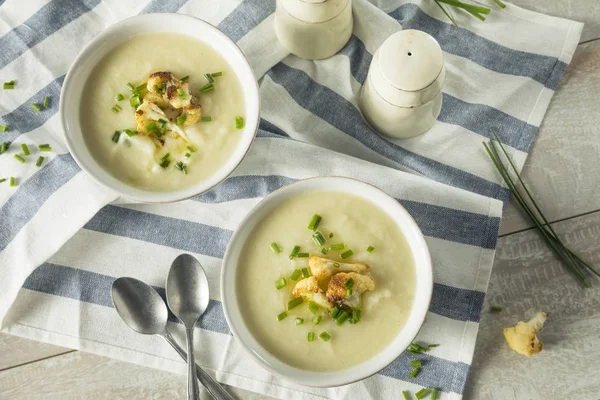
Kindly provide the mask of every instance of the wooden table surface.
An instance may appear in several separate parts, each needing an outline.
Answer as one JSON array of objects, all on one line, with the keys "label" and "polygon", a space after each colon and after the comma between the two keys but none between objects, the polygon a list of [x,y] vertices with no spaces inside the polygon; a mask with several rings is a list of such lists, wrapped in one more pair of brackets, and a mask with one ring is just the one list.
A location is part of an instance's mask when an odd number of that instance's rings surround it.
[{"label": "wooden table surface", "polygon": [[[472,369],[464,399],[516,400],[572,398],[600,399],[600,282],[595,281],[592,289],[582,290],[547,248],[529,222],[511,204],[503,219],[499,243],[484,310],[493,304],[504,306],[504,312],[496,314],[483,312]],[[600,265],[600,117],[600,2],[596,0],[513,0],[512,2],[525,8],[586,23],[579,47],[554,98],[524,169],[524,176],[550,221],[566,242],[593,264]],[[186,382],[182,376],[0,333],[0,399],[39,399],[42,392],[44,399],[130,399],[185,398]],[[530,358],[520,356],[508,349],[503,339],[502,328],[511,325],[539,310],[548,312],[550,317],[540,337],[545,342],[545,351]],[[234,394],[243,399],[263,399],[267,397],[232,389]]]}]

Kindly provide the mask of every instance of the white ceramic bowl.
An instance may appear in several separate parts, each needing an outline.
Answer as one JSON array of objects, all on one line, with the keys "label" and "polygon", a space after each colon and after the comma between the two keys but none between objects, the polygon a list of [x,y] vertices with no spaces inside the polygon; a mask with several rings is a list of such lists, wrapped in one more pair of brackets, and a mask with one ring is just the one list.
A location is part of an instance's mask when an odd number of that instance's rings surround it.
[{"label": "white ceramic bowl", "polygon": [[[363,379],[376,373],[396,359],[413,341],[422,325],[430,303],[433,286],[433,276],[430,255],[424,238],[417,224],[407,211],[394,199],[378,188],[357,180],[339,177],[318,177],[299,181],[275,191],[255,206],[240,224],[230,240],[224,258],[221,277],[221,291],[226,319],[234,335],[241,344],[262,367],[285,379],[304,385],[319,387],[329,387],[343,385]],[[388,214],[389,218],[396,222],[407,241],[414,257],[416,272],[416,287],[414,303],[405,325],[388,346],[370,359],[360,364],[345,370],[330,372],[316,372],[295,368],[275,357],[263,348],[253,335],[246,324],[240,310],[236,288],[237,271],[244,244],[256,225],[285,200],[310,191],[335,191],[346,192],[363,198],[375,204]]]},{"label": "white ceramic bowl", "polygon": [[[62,88],[60,102],[60,116],[66,141],[71,154],[82,169],[98,182],[127,198],[144,202],[170,202],[183,200],[205,192],[222,182],[240,163],[249,149],[258,130],[260,105],[257,81],[249,64],[242,52],[233,41],[215,27],[204,21],[190,16],[179,14],[144,14],[127,19],[113,25],[93,39],[76,58],[67,74]],[[137,35],[158,32],[166,32],[184,34],[201,41],[214,49],[228,62],[236,73],[242,84],[245,107],[245,125],[240,142],[225,164],[208,179],[186,188],[168,192],[155,192],[143,190],[129,185],[115,178],[98,163],[90,152],[86,144],[80,121],[80,106],[85,83],[96,64],[110,51],[122,43]]]}]

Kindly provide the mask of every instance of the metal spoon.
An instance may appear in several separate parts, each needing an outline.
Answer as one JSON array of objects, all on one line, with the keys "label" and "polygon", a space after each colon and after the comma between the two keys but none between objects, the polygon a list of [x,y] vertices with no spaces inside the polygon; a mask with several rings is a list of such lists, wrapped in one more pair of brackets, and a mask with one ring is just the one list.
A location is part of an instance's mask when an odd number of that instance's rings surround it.
[{"label": "metal spoon", "polygon": [[198,400],[198,385],[195,377],[194,368],[195,362],[193,346],[193,336],[195,324],[207,308],[209,301],[209,290],[207,277],[199,261],[189,254],[181,254],[172,263],[166,282],[166,296],[168,305],[173,314],[182,321],[186,329],[186,333],[188,360],[188,400]]},{"label": "metal spoon", "polygon": [[[166,304],[154,288],[135,278],[123,277],[114,281],[112,287],[112,301],[119,315],[126,324],[138,333],[149,335],[158,335],[173,347],[183,360],[187,360],[187,354],[177,343],[167,330],[168,312]],[[206,388],[212,397],[217,400],[234,400],[225,390],[225,389],[200,367],[196,365],[196,372],[200,381]]]}]

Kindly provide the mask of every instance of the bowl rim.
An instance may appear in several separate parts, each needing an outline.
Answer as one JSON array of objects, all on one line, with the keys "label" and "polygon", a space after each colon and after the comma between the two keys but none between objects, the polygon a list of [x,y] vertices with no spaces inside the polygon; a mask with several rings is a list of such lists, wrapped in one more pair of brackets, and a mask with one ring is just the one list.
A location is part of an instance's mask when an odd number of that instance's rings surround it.
[{"label": "bowl rim", "polygon": [[[263,368],[276,376],[288,381],[311,387],[322,388],[336,387],[361,381],[378,373],[389,365],[400,356],[405,349],[395,349],[393,356],[384,357],[389,353],[386,352],[393,343],[395,339],[384,348],[370,358],[347,369],[326,372],[305,370],[293,366],[278,358],[263,348],[266,353],[290,369],[309,374],[317,375],[326,373],[336,377],[320,384],[315,382],[316,378],[307,378],[297,379],[293,375],[276,370],[268,363],[252,351],[246,339],[243,339],[236,325],[232,323],[230,304],[227,300],[225,285],[225,277],[228,272],[228,261],[233,251],[233,245],[238,239],[239,232],[248,222],[265,204],[266,200],[281,195],[293,186],[309,184],[313,181],[322,180],[344,180],[351,181],[356,184],[363,185],[382,194],[396,203],[400,212],[410,220],[417,234],[416,238],[421,248],[425,271],[431,279],[425,279],[425,283],[428,287],[427,300],[417,311],[418,328],[414,330],[410,343],[416,338],[424,323],[432,300],[433,286],[433,268],[429,248],[422,232],[414,218],[395,198],[376,186],[358,179],[342,176],[333,175],[304,178],[278,188],[259,201],[244,217],[237,226],[228,243],[223,258],[220,276],[220,290],[224,313],[228,325],[234,337],[248,355]],[[343,378],[347,371],[357,369],[371,361],[380,359],[376,366],[360,372],[357,377]],[[248,326],[241,317],[241,326]],[[406,236],[405,230],[399,226],[401,233]],[[250,329],[246,328],[255,341],[259,341],[250,333]],[[391,214],[380,207],[387,215]],[[414,302],[411,313],[415,310]],[[405,324],[398,333],[403,331]],[[411,250],[413,257],[415,252]]]},{"label": "bowl rim", "polygon": [[[233,174],[245,158],[253,145],[257,135],[260,123],[261,99],[256,75],[246,56],[237,43],[215,26],[209,22],[191,15],[175,13],[148,13],[135,15],[119,21],[109,26],[103,31],[97,35],[81,49],[69,67],[61,89],[59,101],[59,117],[62,133],[69,152],[81,169],[90,177],[104,188],[113,191],[121,197],[131,201],[149,204],[167,204],[187,200],[212,190]],[[219,180],[209,187],[203,188],[191,194],[183,194],[167,200],[160,199],[154,200],[127,194],[102,179],[84,163],[77,152],[73,150],[74,146],[69,132],[67,128],[67,118],[65,109],[66,95],[71,88],[74,71],[98,44],[123,26],[129,24],[132,20],[157,18],[157,16],[192,21],[201,25],[208,29],[214,30],[216,34],[232,44],[235,52],[239,55],[253,78],[254,85],[252,86],[255,96],[258,113],[251,138],[236,164]],[[183,192],[186,188],[173,191],[152,191],[140,189],[119,180],[124,187],[135,189],[139,193],[145,193],[149,196],[160,197],[160,195],[167,196],[174,192]],[[201,181],[189,187],[201,186]],[[108,173],[106,169],[98,163],[99,167]],[[161,33],[160,28],[153,33]]]}]

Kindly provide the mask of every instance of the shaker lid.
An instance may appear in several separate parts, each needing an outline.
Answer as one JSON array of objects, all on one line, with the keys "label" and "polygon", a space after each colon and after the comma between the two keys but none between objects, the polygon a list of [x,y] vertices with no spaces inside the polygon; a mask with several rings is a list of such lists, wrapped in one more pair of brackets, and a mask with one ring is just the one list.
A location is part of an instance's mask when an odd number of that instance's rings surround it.
[{"label": "shaker lid", "polygon": [[319,23],[327,21],[335,17],[341,13],[348,4],[349,0],[279,0],[288,13],[293,17],[308,23]]},{"label": "shaker lid", "polygon": [[444,64],[442,51],[437,41],[427,33],[417,30],[402,30],[389,37],[382,45],[379,50],[378,62],[382,75],[393,87],[405,91],[416,91],[421,90],[432,84],[439,76]]}]

